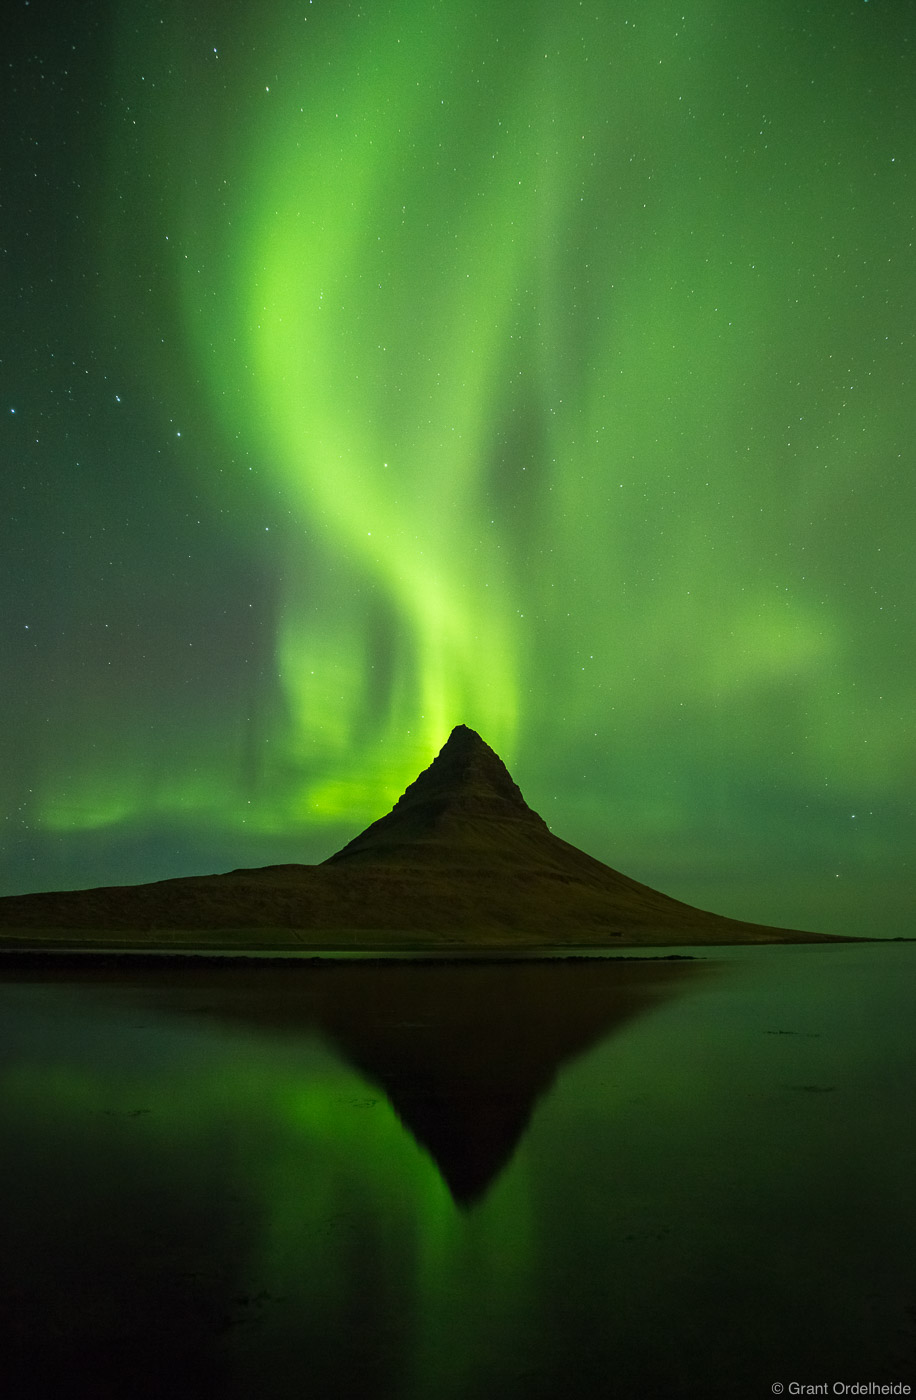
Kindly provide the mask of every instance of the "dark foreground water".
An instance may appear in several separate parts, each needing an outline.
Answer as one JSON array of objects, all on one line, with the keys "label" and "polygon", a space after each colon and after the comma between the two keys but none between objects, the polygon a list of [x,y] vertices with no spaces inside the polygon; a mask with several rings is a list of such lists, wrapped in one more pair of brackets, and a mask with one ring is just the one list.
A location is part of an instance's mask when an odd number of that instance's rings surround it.
[{"label": "dark foreground water", "polygon": [[916,945],[704,950],[703,961],[437,966],[366,964],[0,973],[0,1397],[28,1397],[392,1397],[396,1400],[558,1400],[562,1397],[770,1396],[775,1386],[916,1382]]}]

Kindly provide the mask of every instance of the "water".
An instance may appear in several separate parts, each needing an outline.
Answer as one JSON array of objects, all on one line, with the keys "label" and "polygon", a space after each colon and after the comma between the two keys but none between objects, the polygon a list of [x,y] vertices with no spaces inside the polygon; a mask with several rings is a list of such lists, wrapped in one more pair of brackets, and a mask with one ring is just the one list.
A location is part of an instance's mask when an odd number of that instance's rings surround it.
[{"label": "water", "polygon": [[346,1397],[463,1400],[572,1397],[769,1396],[773,1383],[916,1382],[916,1059],[912,1031],[916,946],[884,944],[703,950],[702,961],[408,966],[404,963],[3,972],[0,988],[0,1394],[7,1400],[41,1397]]}]

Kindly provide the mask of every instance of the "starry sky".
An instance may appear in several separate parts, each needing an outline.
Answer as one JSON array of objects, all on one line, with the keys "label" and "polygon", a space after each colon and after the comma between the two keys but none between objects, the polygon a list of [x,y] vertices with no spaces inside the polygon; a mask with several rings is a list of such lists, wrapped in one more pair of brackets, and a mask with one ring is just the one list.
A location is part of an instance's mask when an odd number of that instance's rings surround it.
[{"label": "starry sky", "polygon": [[916,14],[898,0],[769,3],[493,0],[155,0],[11,0],[4,13],[0,188],[2,511],[0,518],[0,893],[129,882],[289,860],[320,861],[388,807],[460,722],[479,730],[556,833],[664,892],[736,916],[842,933],[912,933],[916,742],[912,645],[916,318]]}]

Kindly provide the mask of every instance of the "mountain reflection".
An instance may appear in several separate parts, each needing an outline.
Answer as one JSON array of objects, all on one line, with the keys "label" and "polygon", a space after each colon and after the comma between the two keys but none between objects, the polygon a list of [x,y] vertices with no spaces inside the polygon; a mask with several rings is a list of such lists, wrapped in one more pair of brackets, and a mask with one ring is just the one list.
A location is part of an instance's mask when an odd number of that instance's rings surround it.
[{"label": "mountain reflection", "polygon": [[561,1068],[673,993],[704,967],[692,962],[575,960],[571,961],[487,963],[309,963],[195,970],[175,981],[165,975],[182,1011],[277,1033],[318,1032],[359,1074],[383,1092],[407,1130],[432,1158],[456,1203],[465,1207],[480,1199],[512,1158],[539,1099],[547,1093]]}]

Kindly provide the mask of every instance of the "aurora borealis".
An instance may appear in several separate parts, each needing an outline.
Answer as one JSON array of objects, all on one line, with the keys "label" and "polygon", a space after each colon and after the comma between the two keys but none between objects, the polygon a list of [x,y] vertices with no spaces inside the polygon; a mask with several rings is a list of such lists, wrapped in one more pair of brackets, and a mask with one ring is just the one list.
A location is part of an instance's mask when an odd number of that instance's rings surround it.
[{"label": "aurora borealis", "polygon": [[734,916],[842,932],[909,933],[914,880],[913,449],[916,19],[888,0],[827,6],[692,4],[331,2],[46,4],[16,0],[6,24],[3,149],[2,859],[0,893],[128,881],[327,855],[389,806],[460,722],[478,729],[558,835],[664,892]]}]

